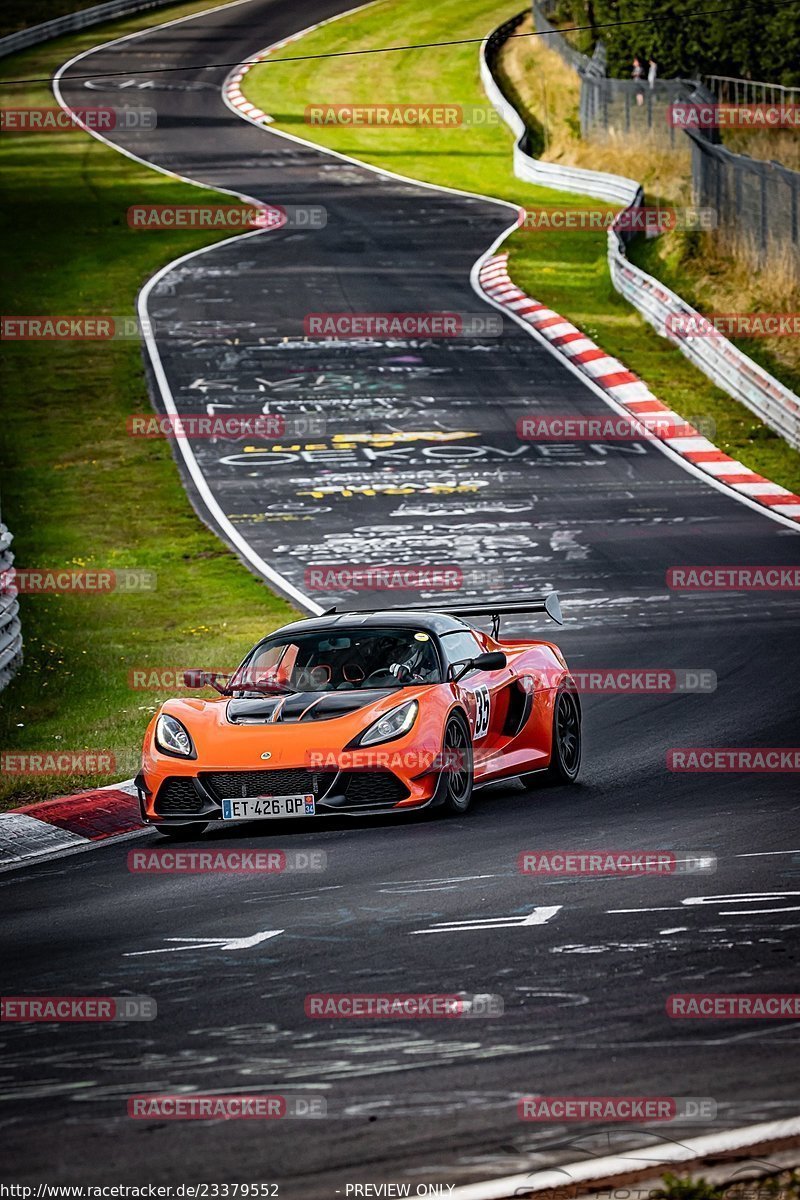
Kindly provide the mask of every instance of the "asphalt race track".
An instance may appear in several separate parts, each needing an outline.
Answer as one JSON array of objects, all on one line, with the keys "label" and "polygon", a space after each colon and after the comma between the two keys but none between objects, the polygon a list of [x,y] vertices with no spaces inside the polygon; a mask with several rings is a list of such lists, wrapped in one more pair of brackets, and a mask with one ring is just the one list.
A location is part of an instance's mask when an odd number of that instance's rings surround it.
[{"label": "asphalt race track", "polygon": [[[189,63],[233,62],[345,5],[252,0],[97,51],[68,71],[61,87],[69,104],[119,100],[111,72],[188,64],[144,91],[126,87],[124,100],[158,108],[158,129],[124,135],[128,150],[185,176],[276,204],[325,206],[324,229],[271,231],[227,243],[181,264],[154,286],[148,306],[177,410],[192,414],[217,401],[234,411],[322,415],[328,427],[312,449],[197,441],[193,451],[219,506],[256,552],[302,592],[309,563],[458,563],[468,576],[467,594],[511,598],[559,588],[567,622],[557,638],[573,668],[645,666],[711,669],[719,681],[714,693],[584,697],[585,753],[581,787],[526,792],[517,784],[483,790],[467,818],[321,822],[312,829],[236,827],[205,836],[204,845],[323,851],[328,869],[300,875],[136,875],[125,860],[150,835],[0,876],[7,994],[148,994],[158,1001],[158,1019],[148,1024],[5,1026],[1,1117],[6,1171],[21,1182],[277,1181],[283,1197],[330,1197],[355,1182],[466,1183],[640,1144],[791,1115],[797,1111],[797,1025],[785,1020],[675,1021],[664,1010],[670,993],[799,991],[796,955],[800,886],[797,779],[788,774],[675,774],[665,768],[671,746],[794,746],[798,705],[797,602],[790,593],[670,593],[664,573],[682,564],[797,564],[799,534],[699,480],[648,442],[536,446],[516,440],[515,421],[538,411],[605,416],[603,402],[507,318],[501,336],[391,344],[313,344],[303,339],[303,316],[312,311],[492,312],[469,287],[470,268],[509,223],[508,209],[380,176],[243,122],[220,99],[226,70],[198,72]],[[515,1101],[526,1093],[711,1097],[717,1120],[643,1128],[521,1123]],[[639,878],[541,879],[518,874],[521,850],[659,848],[708,852],[719,859],[715,874]],[[135,1093],[279,1092],[326,1099],[328,1119],[208,1122],[131,1121],[125,1103]],[[311,1020],[303,1012],[308,992],[463,992],[501,995],[503,1017],[440,1021]],[[258,944],[228,949],[166,939],[246,939],[279,929]],[[109,71],[102,91],[70,76]],[[539,924],[521,922],[535,909],[550,909]],[[341,596],[309,592],[323,605]]]}]

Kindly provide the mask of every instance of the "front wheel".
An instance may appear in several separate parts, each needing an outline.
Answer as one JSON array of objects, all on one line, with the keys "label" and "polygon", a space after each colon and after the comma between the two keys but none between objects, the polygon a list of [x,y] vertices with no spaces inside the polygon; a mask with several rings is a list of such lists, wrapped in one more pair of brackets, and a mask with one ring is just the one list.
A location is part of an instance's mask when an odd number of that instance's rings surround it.
[{"label": "front wheel", "polygon": [[179,825],[156,824],[154,827],[161,837],[171,841],[188,841],[200,836],[208,826],[208,822],[192,822]]},{"label": "front wheel", "polygon": [[566,688],[560,688],[557,694],[554,706],[551,759],[549,766],[544,770],[523,775],[520,779],[524,786],[568,784],[574,783],[580,770],[582,745],[580,712],[574,693]]},{"label": "front wheel", "polygon": [[444,808],[448,813],[461,814],[466,812],[470,806],[473,789],[473,756],[471,738],[465,719],[454,713],[448,720],[444,735],[444,766],[447,782],[444,800]]}]

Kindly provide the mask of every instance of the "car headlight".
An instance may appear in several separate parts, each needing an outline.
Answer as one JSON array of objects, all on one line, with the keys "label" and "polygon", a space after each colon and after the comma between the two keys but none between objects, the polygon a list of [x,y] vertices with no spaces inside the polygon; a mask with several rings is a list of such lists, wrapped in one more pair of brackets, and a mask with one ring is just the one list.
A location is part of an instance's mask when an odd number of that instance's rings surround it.
[{"label": "car headlight", "polygon": [[156,722],[155,737],[157,747],[165,753],[182,757],[197,757],[190,735],[182,723],[172,716],[165,714],[161,714]]},{"label": "car headlight", "polygon": [[416,700],[411,700],[391,710],[378,719],[363,732],[357,740],[357,744],[361,746],[377,744],[398,738],[407,732],[412,726],[416,718],[419,706]]}]

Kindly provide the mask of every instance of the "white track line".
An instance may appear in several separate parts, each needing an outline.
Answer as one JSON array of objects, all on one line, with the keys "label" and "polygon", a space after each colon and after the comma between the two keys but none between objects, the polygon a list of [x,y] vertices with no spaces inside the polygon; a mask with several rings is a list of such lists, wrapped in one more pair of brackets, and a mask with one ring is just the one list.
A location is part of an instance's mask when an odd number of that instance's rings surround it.
[{"label": "white track line", "polygon": [[[470,276],[471,287],[480,298],[505,312],[550,352],[588,388],[620,415],[629,414],[530,326],[509,309],[495,301],[480,286],[477,274],[485,261],[517,227],[518,205],[488,195],[417,180],[359,160],[271,126],[267,132],[382,176],[434,191],[480,200],[506,208],[514,213],[515,219],[473,266]],[[176,439],[187,469],[213,521],[254,569],[281,592],[312,613],[321,613],[322,607],[293,585],[266,562],[234,527],[213,496],[187,439]],[[145,284],[139,295],[137,308],[142,322],[143,335],[166,411],[174,416],[177,412],[155,339],[151,332],[147,301],[154,286],[174,268],[214,248],[271,231],[255,230],[193,251],[167,264]],[[232,0],[225,4],[97,44],[75,55],[58,69],[53,78],[53,90],[58,103],[66,112],[74,112],[62,97],[61,80],[67,70],[96,51],[109,48],[162,29],[201,18],[211,13],[248,3],[252,0]],[[687,461],[657,438],[648,436],[647,440],[690,474],[759,513],[796,531],[798,526],[789,519],[768,510],[746,496],[733,491]],[[109,140],[96,130],[84,127],[90,135],[132,160],[163,174],[204,189],[235,196],[249,203],[262,203],[247,194],[193,180],[143,158]],[[230,101],[228,92],[254,64],[244,63],[234,68],[223,84],[222,99],[231,111],[264,132],[264,125],[243,112]],[[322,25],[370,7],[376,0],[304,28],[291,36],[291,40],[299,39]],[[258,52],[257,59],[286,43],[285,38]]]},{"label": "white track line", "polygon": [[[511,210],[516,217],[472,267],[470,278],[471,287],[479,297],[510,317],[618,415],[630,418],[631,412],[616,401],[571,361],[568,356],[550,344],[544,336],[505,305],[498,302],[483,289],[479,277],[482,266],[518,227],[519,206],[493,196],[418,180],[358,159],[271,126],[267,132],[373,172],[381,176],[427,189],[488,202]],[[641,439],[649,442],[690,475],[763,516],[797,532],[797,522],[762,505],[718,480],[689,461],[659,438],[651,434],[643,434]],[[253,66],[259,65],[271,52],[327,23],[323,21],[311,26],[288,38],[283,39],[251,55],[248,61],[233,68],[223,85],[222,96],[225,103],[237,116],[265,132],[263,122],[242,110],[241,101],[234,100],[231,95],[241,91],[241,80]],[[339,19],[368,7],[377,0],[372,1],[328,20]]]},{"label": "white track line", "polygon": [[450,1195],[449,1200],[499,1200],[528,1192],[567,1187],[571,1184],[609,1178],[662,1165],[684,1162],[780,1139],[800,1136],[800,1116],[682,1140],[678,1143],[661,1143],[627,1151],[619,1155],[581,1161],[546,1170],[514,1175],[481,1183],[457,1187]]},{"label": "white track line", "polygon": [[[286,597],[313,614],[321,613],[323,608],[267,563],[235,528],[216,500],[203,475],[188,439],[175,439],[191,478],[213,522],[257,573]],[[174,268],[221,245],[272,232],[268,229],[258,229],[213,243],[173,260],[148,280],[139,293],[137,307],[142,333],[165,409],[172,416],[179,416],[166,375],[156,341],[153,337],[147,303],[153,287]],[[72,57],[55,72],[52,84],[54,95],[61,108],[68,112],[74,112],[64,99],[61,88],[63,74],[81,60],[99,50],[105,50],[150,33],[228,8],[252,2],[249,0],[232,0],[225,4],[128,34],[105,43],[100,43]],[[236,197],[248,204],[260,206],[262,202],[241,192],[196,181],[145,159],[120,146],[80,121],[75,121],[90,135],[133,161],[167,176],[200,188]]]}]

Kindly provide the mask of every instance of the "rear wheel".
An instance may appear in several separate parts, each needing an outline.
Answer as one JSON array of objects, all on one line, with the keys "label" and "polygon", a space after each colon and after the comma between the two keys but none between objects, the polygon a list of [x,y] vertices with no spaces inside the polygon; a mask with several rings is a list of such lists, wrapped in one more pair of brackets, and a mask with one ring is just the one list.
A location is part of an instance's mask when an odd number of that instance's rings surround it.
[{"label": "rear wheel", "polygon": [[191,840],[199,836],[206,830],[208,822],[193,822],[180,825],[155,824],[154,829],[164,838],[171,841],[180,841]]},{"label": "rear wheel", "polygon": [[464,718],[454,713],[448,720],[445,730],[443,747],[445,761],[444,766],[447,782],[444,800],[444,807],[447,812],[455,814],[465,813],[470,806],[473,788],[473,756],[470,732]]},{"label": "rear wheel", "polygon": [[557,694],[554,707],[551,761],[548,767],[543,771],[529,773],[520,777],[522,782],[526,787],[570,783],[574,783],[580,770],[582,745],[580,712],[575,694],[566,688],[561,688]]}]

